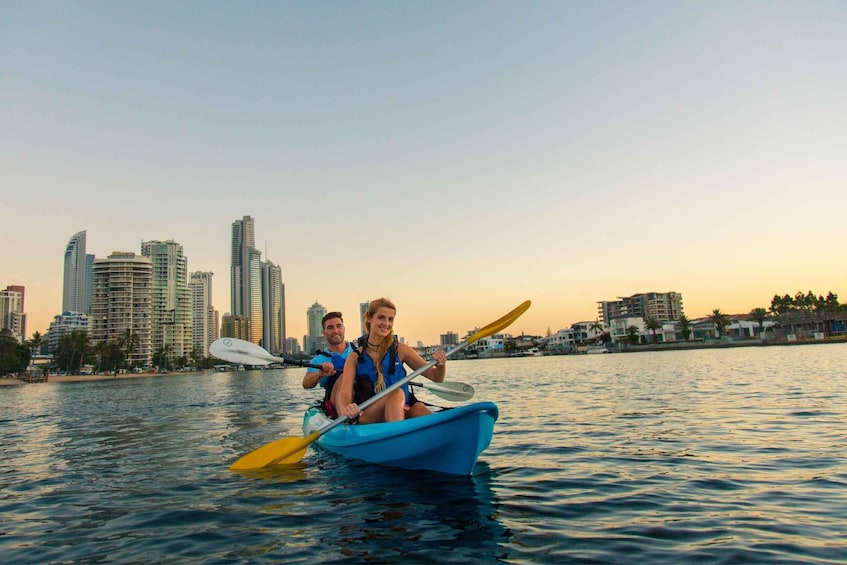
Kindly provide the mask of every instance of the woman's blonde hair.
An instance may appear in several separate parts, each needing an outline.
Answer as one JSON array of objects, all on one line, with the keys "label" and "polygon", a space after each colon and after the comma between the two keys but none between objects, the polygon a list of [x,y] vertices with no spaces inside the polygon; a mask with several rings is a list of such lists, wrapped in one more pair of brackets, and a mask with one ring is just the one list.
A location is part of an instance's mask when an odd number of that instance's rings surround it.
[{"label": "woman's blonde hair", "polygon": [[[382,339],[379,345],[377,359],[375,363],[377,374],[377,382],[374,388],[375,392],[379,392],[385,389],[385,384],[381,362],[384,356],[393,344],[394,338],[393,333]],[[385,307],[394,310],[396,316],[397,309],[393,302],[387,298],[379,298],[370,302],[369,306],[364,315],[364,325],[369,342],[371,327],[371,319],[380,307]]]}]

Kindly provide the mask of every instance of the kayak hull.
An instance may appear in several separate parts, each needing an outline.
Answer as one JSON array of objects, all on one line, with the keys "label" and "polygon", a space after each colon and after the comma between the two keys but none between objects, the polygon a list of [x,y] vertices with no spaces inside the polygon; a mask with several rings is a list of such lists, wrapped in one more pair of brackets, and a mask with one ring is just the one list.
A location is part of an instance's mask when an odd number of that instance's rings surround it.
[{"label": "kayak hull", "polygon": [[[489,445],[492,437],[494,424],[499,414],[497,406],[491,402],[479,402],[463,406],[442,410],[429,415],[396,422],[361,425],[339,425],[322,434],[315,443],[322,448],[345,457],[362,460],[371,463],[414,470],[427,470],[457,475],[470,475],[479,456]],[[313,407],[305,412],[302,431],[307,435],[330,422],[319,408]]]}]

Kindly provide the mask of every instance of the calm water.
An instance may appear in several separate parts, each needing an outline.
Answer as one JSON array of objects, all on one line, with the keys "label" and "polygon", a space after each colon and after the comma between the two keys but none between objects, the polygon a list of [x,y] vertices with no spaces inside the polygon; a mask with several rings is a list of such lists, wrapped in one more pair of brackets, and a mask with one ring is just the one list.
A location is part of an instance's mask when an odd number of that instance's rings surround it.
[{"label": "calm water", "polygon": [[451,562],[738,562],[847,563],[847,344],[450,362],[447,379],[475,385],[476,399],[497,401],[501,414],[491,446],[482,456],[474,478],[456,478],[387,469],[335,458],[312,448],[298,468],[247,476],[226,470],[233,459],[278,437],[298,434],[303,410],[319,393],[300,388],[302,369],[78,383],[52,383],[0,388],[0,561],[7,563],[181,563],[370,561]]}]

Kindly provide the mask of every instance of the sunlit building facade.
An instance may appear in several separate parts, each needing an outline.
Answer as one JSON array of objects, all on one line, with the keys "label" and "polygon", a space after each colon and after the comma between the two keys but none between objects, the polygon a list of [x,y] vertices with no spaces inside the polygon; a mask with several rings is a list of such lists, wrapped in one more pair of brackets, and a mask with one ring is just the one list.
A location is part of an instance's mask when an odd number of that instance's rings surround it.
[{"label": "sunlit building facade", "polygon": [[92,274],[94,255],[86,254],[86,231],[81,231],[71,237],[65,249],[63,271],[63,287],[62,312],[74,311],[86,314],[90,313],[92,296]]},{"label": "sunlit building facade", "polygon": [[183,246],[171,240],[165,241],[143,241],[141,245],[141,255],[150,258],[152,265],[151,314],[151,343],[154,355],[162,351],[169,361],[191,357],[193,346],[193,316],[191,292],[188,286],[188,274],[187,259],[183,252]]},{"label": "sunlit building facade", "polygon": [[212,292],[213,272],[195,272],[190,275],[189,287],[191,294],[191,304],[193,321],[192,350],[196,350],[204,357],[209,357],[209,345],[219,337],[219,314],[212,304]]},{"label": "sunlit building facade", "polygon": [[92,299],[90,321],[90,336],[93,344],[119,339],[128,334],[132,334],[134,346],[127,359],[128,365],[149,366],[152,358],[151,337],[151,313],[153,282],[153,264],[150,257],[136,255],[132,252],[114,252],[105,259],[95,259],[93,263],[92,280]]}]

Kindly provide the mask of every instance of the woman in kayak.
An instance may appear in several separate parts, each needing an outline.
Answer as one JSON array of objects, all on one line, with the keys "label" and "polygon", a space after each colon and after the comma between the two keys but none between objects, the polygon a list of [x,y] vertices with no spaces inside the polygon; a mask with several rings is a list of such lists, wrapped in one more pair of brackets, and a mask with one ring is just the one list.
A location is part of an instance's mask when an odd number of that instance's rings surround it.
[{"label": "woman in kayak", "polygon": [[[381,398],[362,413],[358,405],[406,376],[404,364],[416,370],[427,363],[415,350],[406,344],[397,342],[393,329],[396,307],[388,298],[380,298],[371,302],[364,316],[366,332],[358,346],[348,357],[340,380],[333,389],[333,402],[338,413],[350,419],[358,418],[360,424],[395,421],[430,414],[430,410],[410,393],[407,385],[403,385]],[[433,354],[436,365],[421,373],[434,382],[442,382],[446,374],[446,355],[442,350]]]}]

